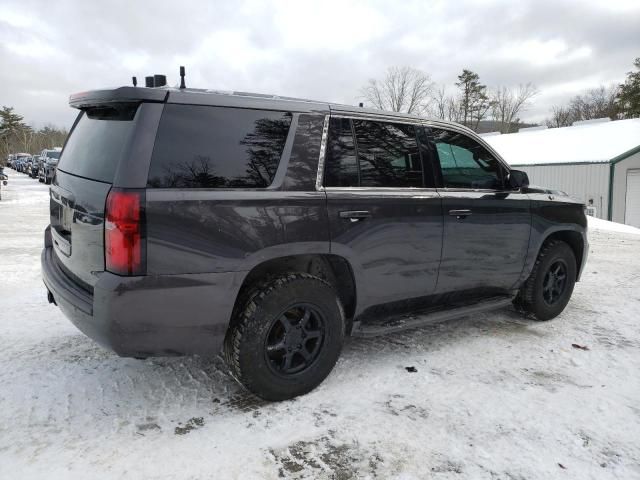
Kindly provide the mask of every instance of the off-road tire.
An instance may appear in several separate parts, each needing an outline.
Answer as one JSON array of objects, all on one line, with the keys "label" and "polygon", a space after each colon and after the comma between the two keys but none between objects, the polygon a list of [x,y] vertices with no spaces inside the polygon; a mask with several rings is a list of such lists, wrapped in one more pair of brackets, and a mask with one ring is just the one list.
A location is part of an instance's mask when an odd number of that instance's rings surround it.
[{"label": "off-road tire", "polygon": [[[234,317],[225,337],[224,350],[224,357],[232,376],[242,385],[257,396],[269,401],[279,401],[293,398],[307,393],[317,386],[329,375],[338,359],[342,348],[345,332],[344,310],[334,289],[328,282],[306,273],[290,273],[267,281],[248,290],[239,300],[239,305],[234,311]],[[323,318],[323,339],[315,358],[311,364],[298,373],[290,374],[282,374],[274,370],[272,362],[268,359],[267,344],[270,333],[278,320],[291,306],[307,304]]]},{"label": "off-road tire", "polygon": [[[544,244],[537,258],[531,274],[521,289],[516,300],[516,306],[528,313],[532,314],[536,320],[545,321],[556,317],[563,311],[570,299],[575,285],[577,272],[576,259],[572,249],[565,242],[558,240],[551,240]],[[545,277],[552,266],[564,263],[566,272],[566,284],[562,292],[554,303],[550,304],[543,297]]]}]

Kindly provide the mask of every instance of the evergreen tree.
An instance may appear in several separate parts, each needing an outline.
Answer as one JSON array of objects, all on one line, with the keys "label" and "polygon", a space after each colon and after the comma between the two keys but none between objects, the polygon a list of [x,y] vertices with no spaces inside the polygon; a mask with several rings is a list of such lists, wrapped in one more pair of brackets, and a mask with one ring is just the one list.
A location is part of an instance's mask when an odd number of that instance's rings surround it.
[{"label": "evergreen tree", "polygon": [[458,76],[458,81],[456,84],[461,91],[460,106],[460,116],[463,124],[473,129],[477,129],[479,123],[487,114],[491,108],[492,104],[487,93],[487,86],[480,83],[478,74],[464,68],[462,74]]},{"label": "evergreen tree", "polygon": [[633,61],[637,71],[633,72],[633,71],[627,73],[627,78],[624,83],[620,85],[617,99],[617,103],[620,110],[625,118],[635,118],[640,117],[640,56]]}]

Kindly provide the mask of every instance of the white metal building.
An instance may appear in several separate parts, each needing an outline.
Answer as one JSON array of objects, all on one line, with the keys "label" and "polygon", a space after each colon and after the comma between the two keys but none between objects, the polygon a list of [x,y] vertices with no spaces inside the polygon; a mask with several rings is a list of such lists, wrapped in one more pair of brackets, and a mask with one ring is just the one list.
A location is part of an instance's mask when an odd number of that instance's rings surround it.
[{"label": "white metal building", "polygon": [[574,123],[571,127],[555,128],[535,127],[510,134],[486,134],[482,136],[511,166],[527,172],[531,183],[563,191],[595,207],[596,217],[640,227],[640,119],[617,120],[599,119]]}]

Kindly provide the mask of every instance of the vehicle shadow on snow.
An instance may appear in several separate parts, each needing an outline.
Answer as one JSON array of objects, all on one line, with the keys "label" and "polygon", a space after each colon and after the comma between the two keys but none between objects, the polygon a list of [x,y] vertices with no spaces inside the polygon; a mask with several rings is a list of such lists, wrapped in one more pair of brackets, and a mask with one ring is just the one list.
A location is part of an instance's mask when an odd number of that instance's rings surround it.
[{"label": "vehicle shadow on snow", "polygon": [[[100,347],[91,340],[80,334],[53,338],[37,348],[37,364],[46,363],[46,369],[62,373],[47,379],[49,391],[61,395],[60,401],[68,402],[69,388],[72,385],[72,395],[81,390],[85,394],[76,399],[84,410],[93,408],[105,415],[114,415],[130,418],[135,410],[169,412],[181,411],[186,404],[194,413],[191,428],[201,426],[196,414],[245,413],[254,412],[268,404],[244,390],[230,377],[222,358],[180,357],[139,360],[122,358]],[[497,312],[459,319],[414,330],[373,338],[347,338],[337,370],[347,361],[351,366],[355,361],[367,366],[373,360],[387,359],[401,353],[403,362],[408,352],[422,354],[445,348],[471,337],[491,336],[510,337],[544,336],[545,332],[531,327],[536,323],[524,318],[513,310],[506,309]],[[51,385],[51,381],[70,385]],[[32,365],[33,370],[44,366]]]}]

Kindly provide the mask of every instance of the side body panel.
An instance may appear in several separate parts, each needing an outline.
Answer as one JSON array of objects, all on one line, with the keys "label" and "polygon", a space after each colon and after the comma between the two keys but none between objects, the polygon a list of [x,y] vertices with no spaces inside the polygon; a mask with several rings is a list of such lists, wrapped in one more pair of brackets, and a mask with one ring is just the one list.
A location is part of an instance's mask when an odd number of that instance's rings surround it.
[{"label": "side body panel", "polygon": [[[371,306],[430,295],[435,291],[442,244],[442,214],[440,197],[434,190],[424,189],[407,190],[397,189],[327,189],[329,223],[331,231],[331,252],[348,259],[354,273],[358,294],[356,316]],[[371,216],[358,220],[342,217],[340,212],[365,211]]]},{"label": "side body panel", "polygon": [[[521,275],[528,249],[531,226],[530,201],[526,194],[515,192],[450,191],[445,189],[439,191],[443,199],[444,227],[444,236],[443,249],[437,292],[442,293],[486,287],[509,291],[516,284]],[[471,213],[467,216],[456,215],[455,211],[467,210]]]},{"label": "side body panel", "polygon": [[529,277],[543,243],[550,235],[560,232],[573,232],[581,237],[583,248],[583,256],[582,261],[578,260],[578,281],[582,273],[587,260],[589,247],[587,232],[587,220],[584,210],[584,205],[580,202],[567,197],[561,197],[547,193],[527,193],[531,201],[532,223],[531,237],[524,268],[519,283],[524,282]]},{"label": "side body panel", "polygon": [[329,231],[324,192],[300,192],[197,189],[191,190],[147,189],[147,266],[149,274],[185,274],[248,271],[260,263],[275,258],[298,254],[329,253]]}]

